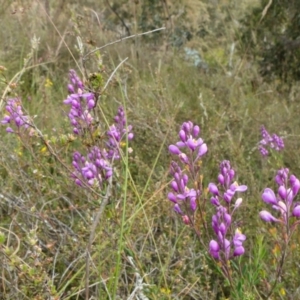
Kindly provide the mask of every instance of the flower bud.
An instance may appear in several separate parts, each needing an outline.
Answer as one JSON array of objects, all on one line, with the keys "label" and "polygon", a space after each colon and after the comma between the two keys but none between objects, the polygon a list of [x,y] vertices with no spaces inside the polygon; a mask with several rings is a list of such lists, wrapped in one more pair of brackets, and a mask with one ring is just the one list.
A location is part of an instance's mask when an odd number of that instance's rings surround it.
[{"label": "flower bud", "polygon": [[280,221],[273,216],[267,211],[261,211],[259,214],[260,217],[263,221],[268,222],[277,222]]}]

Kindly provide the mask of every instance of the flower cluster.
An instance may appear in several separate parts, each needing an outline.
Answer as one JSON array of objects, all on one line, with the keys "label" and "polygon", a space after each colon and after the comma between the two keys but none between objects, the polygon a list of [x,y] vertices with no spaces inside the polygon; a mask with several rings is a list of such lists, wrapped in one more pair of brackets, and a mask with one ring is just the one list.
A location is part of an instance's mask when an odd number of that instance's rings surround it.
[{"label": "flower cluster", "polygon": [[259,142],[259,146],[258,147],[260,152],[263,157],[267,156],[269,153],[269,152],[266,147],[271,147],[269,148],[274,149],[277,151],[282,151],[280,150],[284,149],[284,143],[282,139],[282,138],[275,134],[274,134],[271,136],[265,128],[266,127],[262,126],[261,129],[262,140]]},{"label": "flower cluster", "polygon": [[[26,129],[28,128],[30,124],[29,117],[23,114],[22,108],[21,99],[17,98],[12,98],[14,99],[10,99],[7,101],[6,110],[9,114],[6,114],[1,122],[1,123],[6,125],[10,124],[14,124],[17,128],[18,132],[22,126],[24,128]],[[8,126],[5,130],[9,133],[14,133],[14,131],[12,127]]]},{"label": "flower cluster", "polygon": [[126,127],[126,122],[125,115],[123,107],[119,107],[117,115],[114,118],[115,124],[112,125],[107,132],[108,140],[107,145],[108,151],[107,158],[112,159],[119,159],[120,157],[120,153],[119,151],[122,138],[127,134],[127,138],[128,140],[132,140],[134,136],[132,132],[131,133],[132,127],[131,125],[130,125]]},{"label": "flower cluster", "polygon": [[[217,206],[217,212],[212,218],[212,227],[217,237],[217,241],[212,239],[209,244],[209,252],[212,257],[223,262],[224,263],[234,257],[244,254],[245,250],[242,243],[246,240],[246,236],[240,232],[241,231],[237,228],[234,235],[230,241],[227,237],[231,236],[230,228],[232,223],[232,214],[228,213],[226,208],[222,206]],[[238,198],[236,208],[241,202]],[[231,249],[233,244],[233,250]]]},{"label": "flower cluster", "polygon": [[221,188],[224,192],[220,193],[218,186],[214,183],[209,183],[208,189],[212,195],[211,202],[213,205],[218,206],[220,205],[220,199],[223,199],[227,205],[229,205],[236,192],[243,192],[247,190],[247,186],[245,185],[238,185],[238,183],[234,181],[235,171],[231,167],[230,162],[226,160],[224,160],[220,165],[220,172],[218,176],[218,182]]},{"label": "flower cluster", "polygon": [[174,211],[181,215],[185,224],[191,224],[192,219],[197,207],[197,199],[200,195],[201,191],[198,189],[190,188],[188,187],[189,175],[194,182],[199,176],[199,172],[200,168],[198,162],[207,152],[207,146],[199,136],[200,132],[199,126],[195,125],[190,121],[183,123],[179,132],[179,141],[174,145],[169,145],[169,152],[174,155],[178,156],[180,161],[189,172],[188,175],[174,160],[171,164],[170,173],[173,177],[171,184],[172,191],[168,195],[168,199],[174,203]]},{"label": "flower cluster", "polygon": [[288,176],[289,174],[289,169],[283,168],[276,173],[275,181],[278,186],[277,196],[272,189],[268,188],[265,189],[262,195],[262,199],[265,203],[270,204],[275,211],[279,212],[280,217],[276,218],[269,212],[265,210],[260,212],[260,217],[263,221],[270,222],[280,222],[288,226],[289,224],[289,220],[293,217],[300,218],[300,203],[294,201],[300,189],[300,181],[293,175]]},{"label": "flower cluster", "polygon": [[182,216],[183,220],[186,224],[190,224],[190,216],[196,209],[196,205],[197,191],[194,189],[190,189],[187,187],[188,181],[188,175],[183,172],[180,167],[176,162],[172,162],[171,165],[170,172],[174,179],[171,183],[171,187],[173,191],[168,194],[168,199],[174,203],[174,208],[175,212],[176,212]]},{"label": "flower cluster", "polygon": [[[130,125],[126,126],[126,122],[125,113],[123,107],[119,107],[117,115],[114,118],[115,124],[111,125],[106,133],[107,137],[104,148],[99,148],[98,146],[94,146],[89,152],[86,157],[79,152],[75,152],[73,156],[73,166],[75,169],[71,177],[75,179],[75,183],[82,187],[85,184],[92,186],[97,185],[101,188],[104,181],[113,176],[113,161],[120,159],[120,148],[122,144],[122,140],[127,136],[127,140],[133,140],[132,126]],[[70,70],[69,75],[70,82],[68,86],[69,95],[64,102],[66,104],[71,105],[69,116],[74,133],[79,135],[84,133],[85,129],[92,128],[93,124],[93,118],[90,112],[95,108],[96,102],[94,93],[84,91],[85,89],[84,85],[74,70]]]},{"label": "flower cluster", "polygon": [[68,86],[69,95],[65,101],[64,99],[64,104],[70,105],[71,107],[70,111],[68,115],[70,120],[70,122],[73,127],[73,132],[78,135],[83,133],[84,129],[88,128],[92,126],[93,116],[92,118],[91,112],[94,108],[96,103],[94,93],[88,92],[84,92],[85,88],[82,82],[74,70],[70,70],[69,75],[70,82]]},{"label": "flower cluster", "polygon": [[129,140],[133,139],[132,127],[130,124],[126,129],[125,126],[126,122],[125,115],[123,108],[119,107],[117,116],[114,119],[116,123],[110,127],[107,133],[108,140],[106,143],[108,149],[104,148],[100,150],[100,148],[96,146],[93,147],[86,157],[85,157],[78,152],[75,152],[73,156],[73,165],[76,171],[71,175],[75,180],[76,184],[83,186],[82,182],[86,182],[89,185],[93,185],[98,182],[99,187],[102,187],[103,182],[109,178],[113,175],[113,161],[120,159],[120,147],[123,139],[127,134],[127,139]]},{"label": "flower cluster", "polygon": [[[207,146],[202,139],[198,137],[200,133],[200,129],[199,126],[195,125],[190,121],[183,123],[179,132],[180,141],[175,144],[177,145],[170,145],[169,150],[171,154],[178,155],[182,163],[190,166],[191,167],[195,167],[196,163],[202,156],[206,154],[207,150]],[[187,148],[187,153],[185,153],[180,150],[181,149]]]},{"label": "flower cluster", "polygon": [[[239,185],[234,181],[235,171],[232,169],[229,161],[224,160],[220,165],[220,172],[218,176],[218,180],[220,188],[214,183],[210,183],[208,187],[209,191],[212,195],[211,202],[216,208],[216,212],[212,218],[212,226],[217,238],[216,240],[211,240],[209,246],[209,252],[213,258],[220,260],[224,264],[233,257],[242,255],[245,251],[242,243],[246,240],[246,236],[240,232],[239,228],[236,228],[234,235],[232,231],[232,217],[235,211],[242,203],[242,198],[237,199],[232,210],[230,204],[236,192],[243,192],[247,190],[247,186],[243,185]],[[224,190],[221,193],[220,190]],[[221,202],[223,201],[225,206]]]},{"label": "flower cluster", "polygon": [[72,176],[75,180],[75,183],[79,185],[79,186],[83,186],[83,182],[91,186],[97,184],[101,187],[104,181],[111,177],[113,173],[113,170],[109,162],[105,157],[107,153],[101,153],[101,151],[98,147],[94,146],[90,152],[88,153],[87,158],[82,155],[78,152],[73,153],[73,160],[72,164],[75,169],[75,172],[73,172]]}]

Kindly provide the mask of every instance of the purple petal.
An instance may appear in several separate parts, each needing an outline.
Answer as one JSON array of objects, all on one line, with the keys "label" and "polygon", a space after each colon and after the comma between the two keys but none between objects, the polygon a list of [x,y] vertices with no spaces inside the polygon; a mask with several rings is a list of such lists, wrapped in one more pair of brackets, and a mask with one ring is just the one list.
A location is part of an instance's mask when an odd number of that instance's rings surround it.
[{"label": "purple petal", "polygon": [[180,138],[183,143],[186,142],[187,139],[186,134],[184,130],[180,130],[179,135]]},{"label": "purple petal", "polygon": [[246,240],[246,236],[243,234],[237,229],[235,234],[233,238],[233,243],[235,247],[241,246],[244,241]]},{"label": "purple petal", "polygon": [[291,183],[294,196],[297,195],[300,189],[300,181],[293,175],[290,176],[290,181]]},{"label": "purple petal", "polygon": [[211,200],[211,204],[212,204],[216,206],[220,206],[220,203],[217,197],[213,197],[209,200]]},{"label": "purple petal", "polygon": [[216,184],[213,183],[209,183],[208,188],[210,193],[211,193],[216,196],[219,195],[218,186],[217,188]]},{"label": "purple petal", "polygon": [[168,192],[168,199],[174,203],[177,203],[176,196],[174,194],[170,192],[169,194]]},{"label": "purple petal", "polygon": [[219,259],[219,255],[220,247],[218,243],[214,240],[211,240],[209,244],[209,252],[212,257],[216,259]]},{"label": "purple petal", "polygon": [[221,185],[224,185],[225,184],[225,180],[223,175],[221,174],[218,175],[218,180]]},{"label": "purple petal", "polygon": [[182,163],[187,164],[189,163],[189,160],[186,154],[185,153],[181,153],[180,152],[179,157]]},{"label": "purple petal", "polygon": [[230,214],[226,213],[224,213],[224,220],[226,224],[227,227],[229,227],[231,223],[231,219],[232,219]]},{"label": "purple petal", "polygon": [[300,216],[300,205],[296,205],[293,210],[292,215],[296,217],[297,218],[299,218]]},{"label": "purple petal", "polygon": [[279,220],[272,215],[267,211],[261,211],[259,214],[260,217],[263,221],[268,222],[279,222]]},{"label": "purple petal", "polygon": [[239,192],[243,192],[247,190],[247,186],[245,185],[239,185],[241,186],[237,186],[235,190],[235,191]]},{"label": "purple petal", "polygon": [[199,148],[197,158],[201,157],[207,153],[208,149],[206,144],[204,142]]},{"label": "purple petal", "polygon": [[175,204],[174,207],[174,211],[177,213],[182,215],[183,213],[179,205],[177,204]]},{"label": "purple petal", "polygon": [[228,260],[230,255],[230,246],[231,244],[229,240],[227,239],[225,239],[224,242],[224,250],[226,259]]},{"label": "purple petal", "polygon": [[243,246],[239,246],[235,248],[234,251],[233,255],[234,257],[243,255],[245,252],[245,250]]},{"label": "purple petal", "polygon": [[178,186],[176,182],[174,181],[172,181],[170,185],[173,190],[177,193],[179,192]]},{"label": "purple petal", "polygon": [[169,151],[170,153],[175,155],[179,155],[181,152],[178,148],[178,147],[174,145],[170,145],[169,147]]},{"label": "purple petal", "polygon": [[263,193],[262,196],[263,201],[268,204],[277,205],[277,200],[275,194],[272,189],[268,188],[266,188]]},{"label": "purple petal", "polygon": [[234,207],[235,209],[239,207],[241,204],[243,200],[241,199],[243,198],[238,198],[235,203]]},{"label": "purple petal", "polygon": [[224,193],[224,200],[228,203],[230,203],[235,193],[235,192],[229,189]]},{"label": "purple petal", "polygon": [[285,200],[287,196],[287,192],[286,188],[282,185],[281,185],[278,190],[278,193],[282,200]]},{"label": "purple petal", "polygon": [[200,131],[200,127],[197,125],[195,125],[193,129],[193,137],[195,138],[199,135]]},{"label": "purple petal", "polygon": [[190,200],[190,206],[192,211],[195,211],[197,207],[196,198],[197,197],[191,197]]}]

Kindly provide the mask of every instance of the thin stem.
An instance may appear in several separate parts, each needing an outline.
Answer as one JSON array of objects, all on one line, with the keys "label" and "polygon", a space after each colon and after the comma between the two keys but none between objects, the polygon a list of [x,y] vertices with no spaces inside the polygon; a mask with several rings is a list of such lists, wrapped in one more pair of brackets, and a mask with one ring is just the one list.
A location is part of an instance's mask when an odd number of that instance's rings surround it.
[{"label": "thin stem", "polygon": [[164,30],[165,30],[165,27],[161,27],[161,28],[156,29],[142,33],[133,35],[126,37],[120,39],[104,45],[93,50],[89,52],[85,55],[83,57],[83,61],[85,61],[86,60],[88,56],[106,47],[123,41],[131,38],[140,36],[145,35],[159,31]]},{"label": "thin stem", "polygon": [[271,289],[267,295],[265,299],[269,299],[269,298],[273,293],[275,288],[276,288],[279,278],[280,277],[282,273],[283,267],[285,261],[286,255],[289,239],[289,237],[287,241],[286,239],[284,242],[284,247],[279,264],[277,268],[276,276],[275,281],[273,284]]},{"label": "thin stem", "polygon": [[98,211],[92,224],[88,243],[86,253],[86,268],[85,289],[85,300],[89,300],[89,276],[90,270],[89,265],[91,249],[95,236],[96,230],[99,223],[102,215],[111,195],[112,185],[112,178],[111,176],[108,180],[108,184],[105,197],[103,199]]}]

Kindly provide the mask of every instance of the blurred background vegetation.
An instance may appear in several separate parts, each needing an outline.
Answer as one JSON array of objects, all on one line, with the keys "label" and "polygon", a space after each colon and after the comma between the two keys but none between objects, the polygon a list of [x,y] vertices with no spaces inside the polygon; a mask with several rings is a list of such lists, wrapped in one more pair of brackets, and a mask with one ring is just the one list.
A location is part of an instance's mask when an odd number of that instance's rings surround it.
[{"label": "blurred background vegetation", "polygon": [[[255,290],[267,291],[276,263],[276,250],[271,242],[272,236],[271,226],[262,226],[257,214],[262,207],[261,194],[264,187],[273,187],[273,178],[277,169],[284,166],[289,168],[293,174],[300,175],[300,166],[298,157],[300,126],[299,109],[300,5],[298,0],[117,0],[71,0],[23,0],[16,1],[0,0],[0,65],[7,69],[0,72],[4,79],[0,81],[1,109],[4,116],[4,100],[17,95],[22,97],[23,105],[54,149],[56,157],[47,151],[41,139],[33,136],[23,140],[5,133],[5,128],[1,128],[0,189],[1,299],[85,299],[85,253],[94,211],[99,205],[99,199],[88,192],[75,186],[69,176],[73,150],[83,150],[85,146],[70,135],[71,130],[62,101],[67,97],[68,70],[73,68],[87,81],[93,73],[100,74],[105,82],[122,59],[129,58],[118,71],[100,100],[104,115],[110,120],[120,103],[125,101],[128,121],[134,128],[135,138],[131,145],[133,152],[128,160],[132,178],[127,194],[122,252],[121,270],[116,290],[111,281],[118,267],[115,259],[119,241],[122,211],[122,169],[120,169],[112,199],[97,230],[96,241],[93,245],[90,278],[90,299],[128,299],[135,286],[135,270],[127,256],[133,257],[136,268],[148,286],[143,290],[149,299],[225,299],[228,295],[221,276],[217,277],[206,250],[199,246],[193,233],[176,217],[166,197],[168,189],[170,157],[166,147],[177,140],[177,132],[182,122],[188,120],[200,125],[202,137],[208,145],[209,153],[203,160],[204,186],[217,178],[219,162],[227,158],[237,171],[239,182],[248,185],[249,189],[240,212],[242,227],[248,238],[246,243],[247,253],[238,263],[246,275],[241,280],[242,299],[259,299]],[[299,266],[300,240],[298,235],[293,242],[284,277],[274,299],[299,299]],[[283,156],[263,161],[256,148],[260,137],[260,128],[263,124],[271,131],[283,136],[286,146]],[[78,36],[82,41],[85,53],[114,41],[161,27],[166,29],[150,34],[131,38],[104,48],[84,62],[78,50]]]}]

